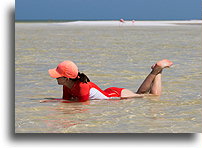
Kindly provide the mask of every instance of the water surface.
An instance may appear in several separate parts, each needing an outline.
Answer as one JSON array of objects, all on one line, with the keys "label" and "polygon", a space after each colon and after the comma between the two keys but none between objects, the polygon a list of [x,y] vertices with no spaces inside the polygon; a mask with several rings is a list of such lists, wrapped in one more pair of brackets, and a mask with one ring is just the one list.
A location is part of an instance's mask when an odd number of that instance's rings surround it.
[{"label": "water surface", "polygon": [[[16,35],[15,44],[16,48],[15,61],[16,90],[15,109],[15,132],[20,133],[126,133],[189,133],[202,132],[201,125],[202,120],[201,97],[202,80],[201,73],[202,66],[201,35],[201,26],[197,25],[188,25],[160,27],[149,26],[145,27],[129,26],[131,27],[122,26],[112,27],[96,26],[92,27],[88,26],[70,26],[60,25],[56,23],[16,23]],[[57,85],[56,80],[49,77],[47,70],[56,67],[57,64],[65,60],[73,60],[78,66],[80,71],[88,75],[91,80],[103,89],[113,86],[127,88],[131,90],[136,91],[144,79],[150,71],[150,66],[159,60],[166,58],[174,62],[173,68],[163,70],[162,82],[163,86],[163,95],[159,98],[132,99],[117,101],[91,101],[85,104],[79,103],[70,103],[72,104],[54,102],[50,103],[39,103],[39,100],[46,98],[60,98],[62,94],[62,87]]]}]

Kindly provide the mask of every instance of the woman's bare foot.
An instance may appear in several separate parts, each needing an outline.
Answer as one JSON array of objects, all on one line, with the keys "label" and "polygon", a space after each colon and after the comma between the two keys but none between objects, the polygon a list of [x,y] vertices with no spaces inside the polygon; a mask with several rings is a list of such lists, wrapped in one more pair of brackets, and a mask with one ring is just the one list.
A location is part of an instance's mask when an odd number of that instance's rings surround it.
[{"label": "woman's bare foot", "polygon": [[173,62],[170,61],[166,59],[159,61],[153,65],[151,66],[151,70],[152,69],[157,65],[163,68],[168,68],[173,65]]},{"label": "woman's bare foot", "polygon": [[168,68],[173,65],[173,62],[169,61],[171,60],[164,59],[162,60],[157,62],[156,64],[162,68]]},{"label": "woman's bare foot", "polygon": [[155,64],[151,66],[152,70],[153,71],[150,73],[155,74],[161,73],[164,68],[168,68],[173,65],[173,62],[170,61],[166,59],[162,59],[164,60],[159,61]]}]

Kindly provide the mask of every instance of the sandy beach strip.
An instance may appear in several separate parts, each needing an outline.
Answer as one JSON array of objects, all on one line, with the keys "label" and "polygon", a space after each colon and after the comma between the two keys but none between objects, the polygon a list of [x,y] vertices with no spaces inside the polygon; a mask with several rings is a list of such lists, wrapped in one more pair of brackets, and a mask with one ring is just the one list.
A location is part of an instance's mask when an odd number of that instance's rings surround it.
[{"label": "sandy beach strip", "polygon": [[78,21],[70,22],[56,23],[60,25],[75,26],[171,26],[188,25],[200,25],[202,24],[202,20],[193,20],[177,21],[133,21],[135,22],[129,21],[121,22],[117,20],[118,21]]}]

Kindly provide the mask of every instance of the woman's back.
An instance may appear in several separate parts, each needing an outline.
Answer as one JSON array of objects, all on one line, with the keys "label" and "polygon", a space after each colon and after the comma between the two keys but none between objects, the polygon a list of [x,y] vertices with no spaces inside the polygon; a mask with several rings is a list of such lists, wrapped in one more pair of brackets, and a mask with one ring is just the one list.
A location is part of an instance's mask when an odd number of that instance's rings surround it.
[{"label": "woman's back", "polygon": [[75,100],[80,101],[82,102],[91,99],[109,99],[111,97],[120,97],[120,92],[121,92],[123,88],[121,88],[111,87],[103,91],[100,87],[98,87],[95,83],[91,82],[84,83],[79,81],[76,81],[74,85],[73,85],[71,89],[65,86],[63,86],[63,99],[68,100],[77,99]]}]

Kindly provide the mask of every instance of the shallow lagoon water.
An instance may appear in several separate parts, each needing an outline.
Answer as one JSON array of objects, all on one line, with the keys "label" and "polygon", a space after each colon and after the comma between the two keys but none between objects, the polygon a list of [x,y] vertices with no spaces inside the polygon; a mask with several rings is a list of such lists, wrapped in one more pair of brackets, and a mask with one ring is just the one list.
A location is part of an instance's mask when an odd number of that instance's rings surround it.
[{"label": "shallow lagoon water", "polygon": [[[15,87],[16,96],[15,103],[15,133],[127,133],[191,133],[202,132],[201,126],[202,120],[201,116],[202,112],[201,104],[202,72],[201,29],[201,25],[162,26],[164,27],[146,26],[116,26],[107,27],[103,26],[68,26],[55,23],[16,23],[16,33],[15,44],[16,48],[15,59],[15,78],[16,82]],[[144,79],[150,71],[150,66],[159,60],[166,58],[174,62],[173,68],[163,70],[162,82],[163,86],[163,95],[159,98],[141,98],[116,101],[98,100],[85,103],[61,103],[57,102],[45,103],[39,103],[39,100],[46,98],[60,98],[62,94],[62,87],[57,85],[56,80],[49,77],[47,70],[56,67],[57,64],[65,60],[73,60],[78,66],[80,71],[88,75],[91,80],[103,89],[114,86],[127,88],[131,90],[136,91]]]}]

